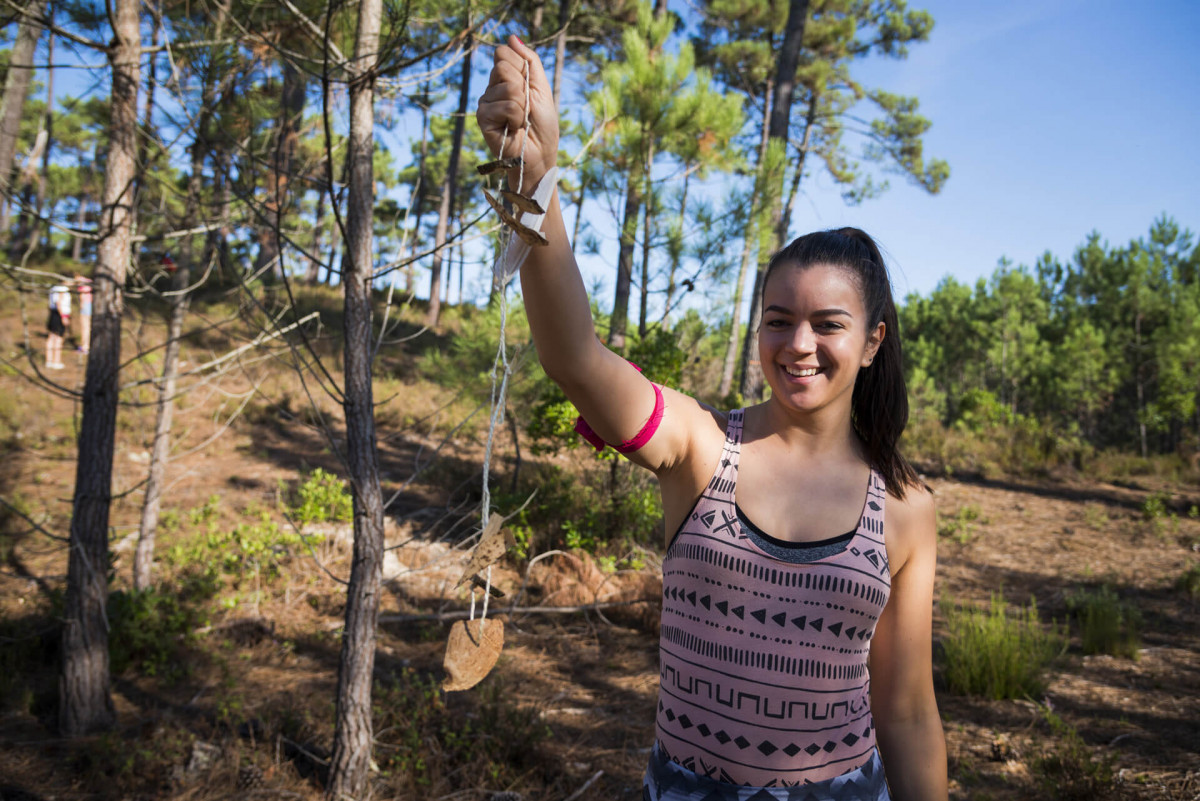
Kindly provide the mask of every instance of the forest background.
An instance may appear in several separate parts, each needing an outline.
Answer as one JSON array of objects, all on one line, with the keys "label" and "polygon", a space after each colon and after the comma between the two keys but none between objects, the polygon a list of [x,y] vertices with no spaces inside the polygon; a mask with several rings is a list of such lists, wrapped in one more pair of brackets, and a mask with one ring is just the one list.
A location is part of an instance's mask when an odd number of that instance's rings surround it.
[{"label": "forest background", "polygon": [[[38,586],[40,607],[5,636],[24,643],[50,619],[53,646],[13,657],[15,675],[35,672],[22,658],[57,665],[57,687],[29,677],[5,688],[32,716],[72,738],[113,729],[111,678],[181,658],[155,638],[129,646],[130,626],[167,619],[172,638],[195,631],[248,564],[284,575],[279,554],[315,560],[313,525],[334,518],[353,524],[346,552],[323,554],[345,577],[331,744],[320,778],[330,795],[366,793],[379,723],[370,710],[388,526],[400,520],[418,538],[469,547],[491,513],[513,514],[536,487],[541,494],[512,523],[515,556],[526,564],[565,548],[612,567],[643,564],[662,533],[654,483],[619,460],[588,454],[573,438],[574,411],[536,365],[515,291],[494,283],[491,268],[505,236],[483,199],[477,165],[488,159],[472,118],[495,44],[514,31],[542,53],[562,109],[561,194],[602,337],[659,380],[723,408],[762,398],[754,356],[757,283],[769,254],[797,232],[854,223],[880,236],[896,267],[912,414],[904,447],[927,475],[1146,489],[1137,507],[1153,521],[1173,514],[1182,555],[1200,455],[1200,248],[1185,225],[1198,213],[1186,133],[1198,110],[1180,102],[1196,64],[1182,37],[1196,14],[1185,4],[1157,3],[1131,21],[1118,7],[1034,3],[971,18],[949,6],[929,12],[896,0],[668,3],[590,2],[129,3],[13,2],[5,7],[0,169],[6,398],[0,408],[12,461],[3,481],[5,556],[15,576]],[[294,450],[248,513],[254,524],[200,502],[185,516],[226,559],[192,587],[188,528],[170,492],[189,476],[169,466],[242,435],[234,453],[263,453],[261,426],[291,438]],[[91,275],[97,301],[90,353],[60,375],[41,364],[40,334],[49,286]],[[64,505],[18,457],[51,446],[74,473]],[[1094,122],[1100,85],[1130,101]],[[146,455],[135,481],[113,454]],[[1115,40],[1144,57],[1113,61],[1105,44]],[[974,73],[987,77],[968,102],[962,90]],[[42,539],[41,567],[21,548]],[[116,567],[125,541],[133,564]]]}]

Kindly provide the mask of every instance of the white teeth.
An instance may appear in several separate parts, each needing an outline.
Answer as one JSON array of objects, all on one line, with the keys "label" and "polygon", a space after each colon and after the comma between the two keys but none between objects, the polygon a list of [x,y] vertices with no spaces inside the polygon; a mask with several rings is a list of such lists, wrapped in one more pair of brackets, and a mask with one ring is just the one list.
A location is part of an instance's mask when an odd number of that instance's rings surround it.
[{"label": "white teeth", "polygon": [[819,368],[796,369],[789,367],[785,367],[785,371],[790,375],[797,377],[804,377],[816,375],[819,371]]}]

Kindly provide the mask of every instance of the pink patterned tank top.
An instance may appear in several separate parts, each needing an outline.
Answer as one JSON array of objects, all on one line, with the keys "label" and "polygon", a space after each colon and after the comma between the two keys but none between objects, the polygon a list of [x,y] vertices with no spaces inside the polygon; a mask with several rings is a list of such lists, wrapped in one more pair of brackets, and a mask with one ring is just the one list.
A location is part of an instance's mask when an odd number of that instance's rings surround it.
[{"label": "pink patterned tank top", "polygon": [[729,413],[724,451],[714,475],[670,544],[663,563],[663,604],[660,640],[660,689],[656,723],[658,744],[669,759],[698,774],[727,783],[766,787],[793,786],[838,777],[871,759],[876,734],[870,712],[867,661],[875,626],[890,593],[890,577],[883,532],[885,485],[880,475],[872,469],[864,507],[856,529],[840,550],[801,564],[769,555],[739,522],[735,499],[744,410]]}]

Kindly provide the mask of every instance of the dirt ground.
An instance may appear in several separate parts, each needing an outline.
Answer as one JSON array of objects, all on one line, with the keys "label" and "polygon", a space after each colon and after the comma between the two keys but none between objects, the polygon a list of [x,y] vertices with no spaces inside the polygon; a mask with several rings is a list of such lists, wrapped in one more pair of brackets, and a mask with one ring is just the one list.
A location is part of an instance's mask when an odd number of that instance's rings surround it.
[{"label": "dirt ground", "polygon": [[[1171,488],[1180,515],[1145,521],[1141,505],[1154,487],[931,478],[942,521],[964,521],[941,537],[938,597],[983,604],[997,591],[1016,604],[1035,598],[1043,620],[1066,620],[1069,593],[1105,582],[1142,611],[1142,646],[1136,659],[1082,655],[1077,635],[1052,671],[1044,699],[988,701],[952,695],[936,675],[950,761],[952,799],[1066,798],[1039,785],[1030,765],[1052,735],[1038,706],[1046,703],[1081,735],[1089,759],[1113,761],[1112,798],[1200,799],[1200,607],[1174,586],[1200,549],[1200,524],[1184,511],[1200,500],[1197,488]],[[6,710],[0,724],[0,799],[317,798],[321,750],[330,748],[342,603],[336,577],[349,573],[345,526],[328,528],[321,548],[293,556],[285,576],[251,597],[246,591],[213,618],[195,646],[220,655],[173,683],[128,671],[113,680],[119,723],[116,732],[73,743],[58,739],[36,699]],[[648,553],[640,571],[607,572],[585,557],[554,554],[524,574],[510,565],[495,576],[507,599],[494,601],[490,614],[506,621],[504,654],[476,698],[502,698],[545,729],[519,770],[462,784],[463,766],[445,765],[425,788],[380,781],[375,798],[486,799],[508,790],[530,801],[640,799],[640,778],[653,737],[653,712],[657,686],[656,555]],[[414,463],[436,449],[440,436],[417,426],[380,435],[386,495],[399,490],[388,532],[391,557],[376,666],[379,681],[420,675],[439,680],[448,621],[428,617],[465,608],[462,594],[448,589],[462,564],[463,552],[429,540],[456,513],[455,470],[436,471],[431,481],[402,486]],[[219,496],[219,519],[234,522],[249,508],[273,508],[280,487],[317,465],[337,470],[336,457],[314,429],[265,405],[203,450],[179,457],[170,467],[174,484],[165,505],[183,513]],[[7,427],[0,471],[0,497],[19,497],[42,528],[64,535],[74,480],[73,422],[77,407],[10,370],[0,381]],[[62,544],[38,532],[7,535],[0,585],[0,610],[8,621],[27,615],[61,585],[66,567]],[[148,454],[146,415],[119,430],[113,517],[116,586],[127,586],[140,496],[135,490]],[[177,422],[187,442],[200,442],[214,431],[212,409],[196,402]],[[514,598],[522,606],[566,607],[598,601],[626,603],[599,612],[506,614]],[[445,460],[471,460],[480,443],[467,435],[443,451]],[[81,363],[74,363],[53,378],[68,388],[82,381]],[[479,712],[472,699],[449,699],[447,709]],[[941,613],[935,609],[935,640],[945,633]],[[52,674],[31,682],[52,693]]]}]

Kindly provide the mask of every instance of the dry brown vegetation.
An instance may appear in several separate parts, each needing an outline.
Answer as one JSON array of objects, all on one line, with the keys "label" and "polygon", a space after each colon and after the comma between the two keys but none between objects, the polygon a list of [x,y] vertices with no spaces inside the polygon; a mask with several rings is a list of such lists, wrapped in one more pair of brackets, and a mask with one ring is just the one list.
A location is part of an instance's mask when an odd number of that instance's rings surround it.
[{"label": "dry brown vegetation", "polygon": [[[303,388],[281,354],[247,366],[226,388],[258,384],[260,393],[222,438],[173,462],[158,548],[161,606],[132,618],[143,630],[117,630],[131,645],[113,677],[120,726],[109,733],[67,743],[54,733],[56,610],[65,571],[63,542],[73,487],[77,406],[7,368],[0,380],[0,496],[29,514],[43,532],[10,513],[1,513],[0,798],[115,799],[319,798],[323,761],[330,747],[344,578],[349,574],[348,524],[312,523],[298,536],[282,513],[313,468],[340,472],[336,455],[317,428]],[[640,778],[652,738],[656,674],[656,552],[551,555],[526,571],[528,562],[510,562],[496,577],[505,598],[492,602],[490,614],[507,617],[506,646],[496,671],[476,690],[447,696],[438,689],[448,620],[435,616],[465,608],[465,594],[451,590],[465,555],[456,545],[476,519],[483,415],[455,431],[430,468],[408,486],[401,485],[475,406],[429,380],[381,377],[376,388],[385,497],[401,490],[390,507],[388,576],[376,666],[376,798],[486,800],[508,790],[530,801],[565,799],[598,774],[579,801],[640,798]],[[1136,659],[1083,654],[1073,625],[1068,649],[1049,671],[1045,697],[992,702],[948,693],[939,674],[939,700],[949,745],[953,799],[1091,798],[1198,799],[1200,791],[1200,600],[1176,583],[1200,557],[1200,521],[1187,513],[1200,499],[1196,488],[1144,478],[1119,486],[1081,479],[990,479],[931,478],[943,520],[938,594],[962,603],[984,603],[999,589],[1013,603],[1035,598],[1043,620],[1067,621],[1070,593],[1107,584],[1142,613],[1141,646]],[[122,410],[114,481],[112,590],[126,593],[151,420],[148,408]],[[182,399],[180,454],[212,434],[219,393]],[[530,483],[540,462],[577,476],[592,463],[577,449],[560,456],[525,457]],[[25,373],[17,317],[10,303],[3,314],[3,355]],[[577,614],[506,614],[509,605],[573,606],[596,601],[629,603]],[[190,342],[186,358],[200,360],[237,342],[215,335]],[[412,376],[413,356],[383,353],[380,375]],[[146,342],[162,335],[156,317],[129,328]],[[54,378],[70,388],[82,380],[77,360]],[[156,624],[172,634],[164,643],[136,640]],[[338,429],[336,404],[319,397],[321,413]],[[503,480],[514,463],[507,449],[495,467]],[[321,345],[335,371],[338,348],[326,340]],[[946,633],[940,611],[935,638]],[[1047,723],[1047,705],[1061,725]]]}]

